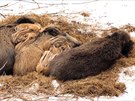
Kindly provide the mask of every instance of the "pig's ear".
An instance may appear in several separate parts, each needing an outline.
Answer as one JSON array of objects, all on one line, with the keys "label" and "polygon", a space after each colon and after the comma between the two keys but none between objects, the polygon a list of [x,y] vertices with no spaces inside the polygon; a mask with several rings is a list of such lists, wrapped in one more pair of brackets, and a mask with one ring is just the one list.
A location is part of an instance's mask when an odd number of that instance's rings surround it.
[{"label": "pig's ear", "polygon": [[52,27],[48,27],[46,28],[41,32],[46,33],[50,35],[55,36],[62,34],[60,30],[58,28]]},{"label": "pig's ear", "polygon": [[26,17],[22,17],[18,18],[15,22],[15,24],[30,23],[34,24],[36,21],[34,19]]}]

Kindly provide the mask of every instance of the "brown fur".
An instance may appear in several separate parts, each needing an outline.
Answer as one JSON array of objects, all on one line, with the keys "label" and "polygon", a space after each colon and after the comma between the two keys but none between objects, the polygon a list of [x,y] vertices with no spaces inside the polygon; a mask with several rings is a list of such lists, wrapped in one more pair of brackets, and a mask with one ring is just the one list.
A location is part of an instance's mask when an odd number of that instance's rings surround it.
[{"label": "brown fur", "polygon": [[25,16],[21,16],[21,17],[17,19],[14,23],[16,24],[29,23],[33,24],[37,22],[33,19]]},{"label": "brown fur", "polygon": [[62,81],[69,80],[80,79],[85,77],[90,76],[96,75],[110,68],[116,61],[118,59],[123,55],[127,56],[130,52],[132,48],[133,44],[133,43],[130,38],[130,37],[127,33],[122,31],[118,31],[107,37],[98,39],[92,42],[88,42],[84,44],[79,47],[74,48],[69,50],[62,53],[57,56],[50,62],[49,67],[50,76],[53,76],[60,80],[64,80]]},{"label": "brown fur", "polygon": [[33,39],[37,37],[39,34],[41,30],[42,32],[42,28],[40,24],[36,24],[22,23],[24,24],[20,24],[15,27],[15,29],[17,32],[12,35],[13,41],[15,44],[19,44],[18,43],[20,44],[16,46],[16,51],[18,51],[24,46],[27,44],[28,44],[29,40]]},{"label": "brown fur", "polygon": [[[19,51],[18,50],[15,58],[14,71],[15,76],[16,75],[24,75],[30,72],[35,71],[36,71],[36,67],[38,63],[39,62],[41,57],[45,51],[49,50],[52,45],[54,44],[53,40],[49,40],[49,39],[54,38],[62,40],[62,39],[59,38],[61,37],[65,38],[65,40],[67,40],[69,44],[79,44],[77,43],[72,41],[67,38],[66,38],[66,34],[64,34],[57,29],[55,28],[48,28],[43,31],[43,32],[39,34],[39,36],[33,39],[30,39],[27,44],[26,44],[22,47],[21,47]],[[19,42],[18,46],[20,44]]]},{"label": "brown fur", "polygon": [[55,54],[54,54],[50,51],[45,51],[39,61],[36,67],[36,71],[39,73],[40,73],[48,71],[48,65],[50,62],[55,56]]},{"label": "brown fur", "polygon": [[14,47],[13,42],[12,44],[11,34],[15,32],[14,29],[14,24],[13,26],[11,25],[9,26],[1,26],[0,29],[0,75],[5,74],[3,73],[8,74],[12,74],[12,69],[14,62],[14,58],[15,54]]},{"label": "brown fur", "polygon": [[[28,41],[31,41],[22,47],[21,48],[20,50],[15,50],[17,51],[16,54],[14,68],[14,75],[24,75],[28,73],[29,72],[35,71],[37,69],[35,68],[42,55],[44,51],[44,49],[48,50],[49,48],[49,44],[51,44],[45,41],[48,40],[51,36],[42,35],[42,36],[37,38],[37,40],[33,39]],[[19,48],[19,43],[18,46]]]},{"label": "brown fur", "polygon": [[41,28],[42,28],[40,24],[36,23],[34,24],[26,23],[22,23],[24,24],[20,24],[15,27],[15,30],[18,31],[30,29],[30,30],[37,31],[37,32],[41,30]]},{"label": "brown fur", "polygon": [[45,51],[37,65],[36,70],[38,73],[44,72],[43,73],[49,72],[48,71],[48,65],[53,58],[62,52],[70,49],[71,47],[69,43],[65,37],[61,36],[60,36],[57,38],[55,37],[48,40],[49,42],[50,40],[51,45],[50,49],[47,51]]},{"label": "brown fur", "polygon": [[13,70],[13,67],[15,59],[15,45],[12,38],[12,34],[15,33],[15,29],[16,25],[23,23],[36,23],[31,19],[26,17],[22,17],[20,18],[19,18],[14,22],[10,24],[2,24],[0,27],[0,49],[1,47],[0,52],[0,75],[5,74],[12,74]]}]

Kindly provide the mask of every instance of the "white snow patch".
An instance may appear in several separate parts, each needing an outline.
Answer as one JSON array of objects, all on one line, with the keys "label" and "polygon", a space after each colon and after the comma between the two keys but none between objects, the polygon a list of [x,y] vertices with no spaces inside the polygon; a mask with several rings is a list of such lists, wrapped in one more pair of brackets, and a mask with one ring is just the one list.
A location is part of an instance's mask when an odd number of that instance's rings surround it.
[{"label": "white snow patch", "polygon": [[0,83],[0,88],[4,85]]},{"label": "white snow patch", "polygon": [[39,84],[38,83],[34,83],[30,86],[32,87],[26,88],[26,92],[28,92],[33,93],[38,91],[39,89]]},{"label": "white snow patch", "polygon": [[52,84],[55,89],[59,87],[59,82],[58,84],[57,80],[53,80],[52,83]]},{"label": "white snow patch", "polygon": [[131,37],[135,38],[135,32],[131,32],[130,35]]},{"label": "white snow patch", "polygon": [[[135,88],[134,90],[135,84],[135,66],[131,66],[131,67],[126,68],[118,75],[120,76],[118,81],[125,83],[126,87],[126,89],[125,93],[122,94],[118,97],[106,97],[102,96],[98,98],[94,98],[95,101],[97,100],[100,101],[109,101],[107,100],[112,101],[135,101],[135,95],[134,97]],[[130,73],[128,74],[124,73],[127,72],[126,71]]]}]

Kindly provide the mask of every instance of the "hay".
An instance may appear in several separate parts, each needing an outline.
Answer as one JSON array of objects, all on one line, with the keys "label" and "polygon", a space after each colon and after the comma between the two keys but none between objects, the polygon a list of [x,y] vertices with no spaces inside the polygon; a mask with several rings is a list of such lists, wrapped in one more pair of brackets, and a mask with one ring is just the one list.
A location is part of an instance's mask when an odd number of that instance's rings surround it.
[{"label": "hay", "polygon": [[23,99],[20,95],[22,95],[22,93],[31,94],[29,95],[33,94],[44,93],[48,95],[52,95],[54,94],[53,87],[51,85],[51,80],[52,82],[51,78],[47,77],[43,77],[45,76],[39,74],[35,72],[31,73],[27,74],[29,75],[21,76],[0,76],[0,83],[2,86],[0,88],[0,95],[1,95],[0,98],[5,96],[5,94],[3,95],[1,94],[7,92],[5,93],[8,95],[13,95],[15,97]]},{"label": "hay", "polygon": [[[50,87],[51,82],[51,78],[45,77],[35,72],[31,73],[27,74],[29,75],[21,76],[1,76],[0,78],[0,82],[4,85],[1,89],[1,91],[5,91],[5,90],[9,89],[13,88],[11,89],[16,89],[20,90],[24,89],[25,91],[25,87],[26,89],[29,85],[30,86],[35,83],[39,83],[39,86],[44,86],[44,88],[48,88],[51,89],[51,85]],[[50,92],[45,92],[48,93]],[[10,90],[9,91],[10,93]]]},{"label": "hay", "polygon": [[[112,66],[112,69],[110,69],[96,76],[88,77],[84,79],[71,81],[62,82],[58,82],[61,84],[58,88],[59,91],[62,91],[58,94],[67,94],[67,93],[76,95],[77,96],[103,96],[101,95],[108,96],[118,96],[125,91],[126,87],[124,83],[118,82],[119,73],[120,73],[125,66],[125,68],[135,64],[135,44],[133,50],[127,59],[124,57],[117,61],[117,63]],[[13,96],[21,98],[18,94],[19,92],[24,93],[32,93],[30,94],[37,93],[43,93],[47,95],[55,95],[55,89],[52,85],[52,78],[46,77],[35,72],[28,74],[24,76],[0,76],[0,84],[2,84],[2,86],[0,86],[0,99],[2,97],[1,96],[5,96],[3,92],[6,92],[6,94],[12,94]],[[83,43],[94,39],[97,38],[96,34],[96,31],[103,32],[102,36],[119,29],[116,28],[108,29],[104,30],[100,29],[98,29],[95,27],[77,22],[75,21],[70,21],[64,17],[60,16],[49,15],[45,14],[46,15],[37,15],[34,14],[30,15],[26,15],[34,19],[44,27],[50,26],[51,25],[56,26],[61,30],[66,33],[68,33],[73,36],[75,37]],[[21,16],[11,16],[1,21],[0,20],[0,25],[12,24],[16,19],[20,17]],[[131,32],[135,30],[133,26],[128,25],[124,25],[120,29],[125,30],[129,32]],[[29,89],[34,85],[34,89],[31,90]],[[90,31],[88,32],[87,30],[91,30],[91,33]],[[6,98],[10,97],[11,96],[7,96]]]}]

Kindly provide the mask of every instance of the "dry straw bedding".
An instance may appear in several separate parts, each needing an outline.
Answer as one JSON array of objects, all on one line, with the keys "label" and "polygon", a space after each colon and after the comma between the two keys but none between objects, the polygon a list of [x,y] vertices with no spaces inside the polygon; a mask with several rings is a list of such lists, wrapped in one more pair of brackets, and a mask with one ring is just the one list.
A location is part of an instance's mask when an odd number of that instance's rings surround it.
[{"label": "dry straw bedding", "polygon": [[[131,53],[128,58],[124,57],[117,61],[117,63],[112,66],[112,68],[96,76],[87,77],[87,78],[79,80],[69,81],[64,82],[58,81],[60,85],[57,89],[54,88],[52,84],[52,78],[43,76],[43,75],[36,73],[37,72],[30,73],[24,76],[0,76],[0,84],[3,86],[0,86],[0,97],[5,96],[4,94],[6,91],[6,94],[13,94],[16,98],[19,92],[29,93],[34,93],[38,94],[39,93],[43,93],[47,95],[57,95],[56,90],[61,92],[58,94],[67,94],[67,93],[76,95],[77,96],[99,96],[103,95],[108,96],[118,96],[125,91],[126,87],[124,83],[118,82],[119,73],[123,70],[121,69],[134,65],[135,63],[135,45]],[[83,43],[93,39],[97,38],[96,33],[97,31],[103,33],[102,36],[104,36],[111,32],[118,30],[117,28],[113,28],[104,30],[100,29],[101,28],[95,29],[98,27],[94,27],[90,25],[84,24],[74,21],[70,21],[64,17],[63,16],[45,15],[37,15],[34,14],[30,15],[26,15],[34,19],[44,27],[46,27],[52,25],[57,26],[61,30],[64,32],[68,33],[83,42]],[[10,16],[0,22],[0,25],[12,24],[19,16]],[[134,26],[129,25],[125,25],[118,29],[125,30],[128,32],[131,32],[135,30]],[[33,85],[33,84],[38,83],[38,89],[34,90],[32,92],[28,91],[26,90]],[[88,33],[87,29],[91,30]],[[78,30],[78,29],[82,29],[83,31]]]}]

